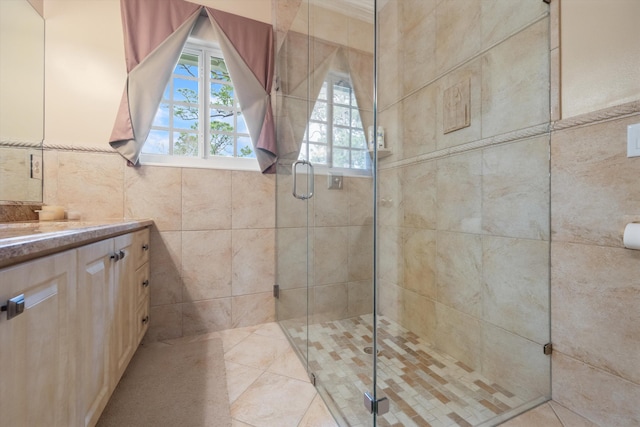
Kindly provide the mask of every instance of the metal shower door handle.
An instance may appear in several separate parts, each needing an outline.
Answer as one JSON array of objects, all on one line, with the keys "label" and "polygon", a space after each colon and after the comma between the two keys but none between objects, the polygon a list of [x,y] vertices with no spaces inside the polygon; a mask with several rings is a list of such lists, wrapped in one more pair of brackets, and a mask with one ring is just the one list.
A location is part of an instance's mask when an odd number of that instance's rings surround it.
[{"label": "metal shower door handle", "polygon": [[[314,189],[314,172],[313,165],[309,161],[305,160],[299,160],[292,164],[293,186],[292,193],[294,197],[301,200],[305,200],[309,199],[313,197]],[[305,195],[305,194],[296,194],[297,180],[297,166],[300,164],[309,166],[310,173],[308,177],[309,187],[309,193]]]}]

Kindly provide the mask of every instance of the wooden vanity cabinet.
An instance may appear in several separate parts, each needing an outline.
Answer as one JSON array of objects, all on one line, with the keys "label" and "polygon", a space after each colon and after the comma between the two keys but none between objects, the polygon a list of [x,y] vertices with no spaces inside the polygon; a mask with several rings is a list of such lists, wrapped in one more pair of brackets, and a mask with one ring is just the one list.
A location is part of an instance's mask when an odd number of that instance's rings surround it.
[{"label": "wooden vanity cabinet", "polygon": [[32,426],[94,426],[131,359],[148,325],[149,287],[149,230],[145,229],[89,244],[81,247],[0,270],[0,305],[19,295],[24,295],[24,312],[8,320],[4,311],[0,315],[0,425]]}]

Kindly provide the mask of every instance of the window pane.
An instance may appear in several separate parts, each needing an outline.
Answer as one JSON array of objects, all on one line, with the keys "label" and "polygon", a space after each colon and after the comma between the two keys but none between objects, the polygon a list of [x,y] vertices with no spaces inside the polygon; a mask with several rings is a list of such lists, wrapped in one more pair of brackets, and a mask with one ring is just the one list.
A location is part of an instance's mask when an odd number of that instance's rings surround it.
[{"label": "window pane", "polygon": [[193,54],[183,53],[180,58],[178,63],[175,68],[174,73],[179,75],[195,77],[196,79],[198,76],[198,56]]},{"label": "window pane", "polygon": [[173,99],[176,101],[189,103],[196,104],[198,103],[198,82],[196,81],[187,80],[178,78],[174,78],[173,81],[174,86],[173,91]]},{"label": "window pane", "polygon": [[211,137],[210,144],[210,154],[220,156],[229,156],[233,157],[234,153],[233,140],[233,136],[228,134],[214,133],[212,131]]},{"label": "window pane", "polygon": [[308,154],[307,156],[308,150],[308,145],[306,142],[302,144],[301,149],[299,156],[299,159],[308,160]]},{"label": "window pane", "polygon": [[326,102],[318,101],[315,105],[312,114],[311,119],[314,120],[320,121],[327,122],[328,107]]},{"label": "window pane", "polygon": [[367,148],[366,143],[366,141],[364,131],[358,130],[351,130],[351,147],[354,148],[358,148],[365,149]]},{"label": "window pane", "polygon": [[169,104],[161,103],[156,113],[152,126],[169,127],[170,109]]},{"label": "window pane", "polygon": [[152,129],[149,134],[143,148],[142,152],[152,154],[169,154],[169,143],[170,135],[168,131],[156,130]]},{"label": "window pane", "polygon": [[226,110],[212,110],[211,125],[211,129],[217,131],[234,132],[234,119],[233,112]]},{"label": "window pane", "polygon": [[338,104],[342,104],[349,105],[351,93],[351,89],[338,84],[334,84],[333,89],[333,102]]},{"label": "window pane", "polygon": [[327,142],[327,126],[323,124],[317,123],[309,123],[309,135],[308,139],[312,142]]},{"label": "window pane", "polygon": [[211,57],[211,78],[213,79],[225,81],[229,82],[231,81],[227,67],[223,59],[215,57]]},{"label": "window pane", "polygon": [[[195,117],[193,117],[194,110],[193,112],[191,108],[184,108],[180,106],[175,106],[175,111],[173,123],[173,128],[183,130],[189,130],[198,131],[197,110],[195,108]],[[187,119],[183,119],[182,117],[187,117]]]},{"label": "window pane", "polygon": [[350,108],[346,107],[334,106],[333,111],[334,114],[333,121],[334,124],[346,126],[350,126],[351,122],[350,115]]},{"label": "window pane", "polygon": [[365,151],[357,151],[357,150],[351,152],[351,167],[357,169],[366,169],[367,167],[367,157],[368,153]]},{"label": "window pane", "polygon": [[211,83],[211,105],[220,105],[232,107],[234,104],[233,96],[234,98],[234,91],[232,86],[218,83]]},{"label": "window pane", "polygon": [[358,128],[362,129],[363,127],[360,116],[359,110],[357,109],[352,109],[351,112],[351,127]]},{"label": "window pane", "polygon": [[240,157],[252,158],[256,158],[256,155],[253,149],[252,143],[249,137],[238,137],[237,142],[237,156]]},{"label": "window pane", "polygon": [[350,168],[349,150],[347,149],[333,149],[333,166],[335,167]]},{"label": "window pane", "polygon": [[313,163],[320,164],[327,164],[327,147],[323,145],[309,144],[309,161]]},{"label": "window pane", "polygon": [[173,154],[180,156],[198,156],[198,138],[196,133],[180,132],[173,132],[174,141]]},{"label": "window pane", "polygon": [[351,90],[351,105],[355,107],[357,106],[357,102],[355,94],[355,91]]},{"label": "window pane", "polygon": [[349,129],[334,127],[333,132],[333,145],[341,147],[350,147],[350,133]]}]

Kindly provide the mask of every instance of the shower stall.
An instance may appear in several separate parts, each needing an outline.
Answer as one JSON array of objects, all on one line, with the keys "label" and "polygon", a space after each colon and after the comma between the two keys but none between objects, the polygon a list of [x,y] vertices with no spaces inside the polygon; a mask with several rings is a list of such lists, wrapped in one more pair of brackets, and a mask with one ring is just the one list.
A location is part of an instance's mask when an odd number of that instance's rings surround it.
[{"label": "shower stall", "polygon": [[279,159],[277,167],[277,303],[277,319],[308,370],[309,375],[340,426],[492,426],[550,399],[549,185],[550,100],[549,45],[549,7],[543,0],[277,0],[274,4],[277,31],[276,88],[275,106]]}]

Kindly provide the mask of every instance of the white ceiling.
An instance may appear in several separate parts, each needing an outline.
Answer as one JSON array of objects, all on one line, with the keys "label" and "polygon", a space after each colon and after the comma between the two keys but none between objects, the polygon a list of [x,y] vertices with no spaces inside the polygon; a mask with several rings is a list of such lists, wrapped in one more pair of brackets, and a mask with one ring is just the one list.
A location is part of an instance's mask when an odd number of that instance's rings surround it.
[{"label": "white ceiling", "polygon": [[[345,15],[369,22],[373,22],[374,4],[374,0],[310,0],[310,3],[320,7],[341,13]],[[389,0],[378,0],[378,7],[379,9]]]}]

